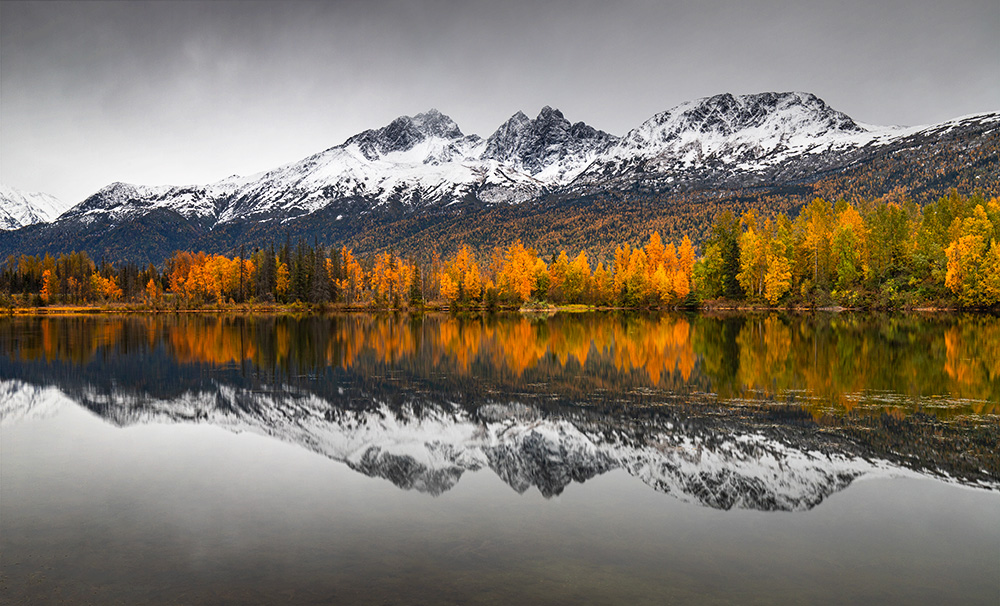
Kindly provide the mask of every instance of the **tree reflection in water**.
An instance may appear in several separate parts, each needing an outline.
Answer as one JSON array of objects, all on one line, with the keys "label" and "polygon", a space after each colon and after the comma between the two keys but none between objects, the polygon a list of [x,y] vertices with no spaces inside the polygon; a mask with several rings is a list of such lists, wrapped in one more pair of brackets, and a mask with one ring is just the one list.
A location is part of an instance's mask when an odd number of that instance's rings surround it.
[{"label": "tree reflection in water", "polygon": [[1000,319],[987,315],[887,316],[860,314],[782,315],[657,315],[592,313],[529,318],[521,315],[475,316],[425,315],[263,316],[152,315],[119,317],[9,318],[0,321],[0,355],[17,362],[45,361],[87,366],[98,358],[159,355],[175,366],[202,365],[281,377],[313,375],[333,368],[371,377],[391,372],[399,378],[419,381],[447,379],[460,384],[476,381],[495,389],[550,393],[571,401],[595,393],[642,391],[653,397],[708,392],[723,400],[794,400],[818,416],[862,411],[903,415],[919,412],[942,418],[996,414],[1000,395]]},{"label": "tree reflection in water", "polygon": [[201,422],[278,437],[405,488],[438,495],[454,486],[465,471],[489,468],[519,493],[533,487],[548,497],[611,469],[624,469],[657,490],[714,508],[809,509],[861,476],[886,473],[930,475],[990,489],[1000,485],[1000,463],[994,447],[1000,437],[995,415],[1000,393],[1000,322],[991,316],[749,315],[592,314],[551,316],[348,315],[304,317],[170,316],[7,318],[0,320],[0,384],[5,422],[31,416],[52,386],[113,424]]}]

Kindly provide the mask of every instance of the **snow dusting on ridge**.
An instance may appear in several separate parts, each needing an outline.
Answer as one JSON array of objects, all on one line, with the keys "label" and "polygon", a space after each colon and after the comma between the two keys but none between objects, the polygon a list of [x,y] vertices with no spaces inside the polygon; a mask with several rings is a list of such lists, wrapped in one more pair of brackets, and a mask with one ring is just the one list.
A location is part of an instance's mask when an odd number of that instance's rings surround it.
[{"label": "snow dusting on ridge", "polygon": [[[228,178],[206,185],[157,187],[112,183],[64,213],[60,220],[116,223],[153,212],[174,212],[209,229],[232,221],[287,221],[327,209],[344,218],[386,207],[406,212],[470,201],[488,204],[518,204],[557,190],[584,192],[616,182],[623,185],[651,180],[666,188],[707,184],[762,186],[787,174],[836,169],[858,158],[858,153],[919,136],[940,136],[960,128],[976,128],[988,135],[999,127],[1000,113],[977,114],[930,126],[884,127],[861,124],[831,108],[815,95],[801,92],[767,93],[747,95],[723,94],[687,102],[656,115],[619,138],[580,122],[572,123],[558,110],[545,106],[533,120],[519,110],[486,139],[464,134],[453,119],[434,109],[414,116],[403,116],[380,128],[367,130],[349,138],[344,143],[301,160],[253,176]],[[0,229],[13,229],[34,222],[54,220],[63,207],[57,202],[34,200],[34,212],[8,194],[11,188],[0,188]],[[782,168],[797,162],[798,169],[789,173]]]},{"label": "snow dusting on ridge", "polygon": [[11,230],[38,223],[45,223],[53,221],[67,209],[69,205],[47,193],[23,191],[9,186],[0,185],[0,230]]}]

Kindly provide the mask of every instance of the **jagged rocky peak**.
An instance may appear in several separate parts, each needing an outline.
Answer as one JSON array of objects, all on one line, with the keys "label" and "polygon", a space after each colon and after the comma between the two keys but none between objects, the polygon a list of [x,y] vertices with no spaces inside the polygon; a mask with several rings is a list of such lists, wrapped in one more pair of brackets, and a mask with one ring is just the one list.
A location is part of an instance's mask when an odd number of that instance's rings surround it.
[{"label": "jagged rocky peak", "polygon": [[483,158],[510,163],[534,175],[550,165],[571,156],[595,155],[605,150],[618,139],[614,136],[594,128],[582,122],[571,124],[558,109],[545,106],[534,120],[530,119],[521,111],[517,112],[494,132],[487,140]]},{"label": "jagged rocky peak", "polygon": [[484,158],[495,159],[499,161],[514,156],[525,134],[529,130],[531,121],[522,111],[518,111],[501,125],[487,140]]},{"label": "jagged rocky peak", "polygon": [[831,108],[821,99],[810,93],[795,92],[785,93],[766,92],[764,93],[734,97],[730,95],[721,95],[730,97],[737,106],[735,112],[740,120],[745,120],[747,125],[760,125],[768,116],[777,113],[788,113],[801,112],[814,123],[824,125],[831,130],[847,132],[858,132],[862,130],[849,116]]},{"label": "jagged rocky peak", "polygon": [[373,161],[388,153],[406,151],[428,138],[437,138],[456,141],[462,139],[464,135],[456,123],[448,116],[435,109],[431,109],[426,112],[411,116],[401,116],[382,128],[366,130],[348,139],[343,146],[357,145],[364,156]]},{"label": "jagged rocky peak", "polygon": [[425,112],[418,114],[411,118],[413,125],[420,131],[429,136],[434,136],[447,139],[457,139],[463,137],[463,133],[453,119],[437,110],[432,108]]}]

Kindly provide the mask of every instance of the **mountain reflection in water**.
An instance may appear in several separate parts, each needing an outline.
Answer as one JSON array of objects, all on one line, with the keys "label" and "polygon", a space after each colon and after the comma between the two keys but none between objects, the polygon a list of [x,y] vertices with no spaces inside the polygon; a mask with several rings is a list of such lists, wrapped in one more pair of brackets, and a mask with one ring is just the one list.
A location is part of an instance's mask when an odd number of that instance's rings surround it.
[{"label": "mountain reflection in water", "polygon": [[6,424],[41,413],[63,394],[116,426],[150,423],[207,423],[237,432],[249,431],[295,444],[405,489],[439,495],[452,488],[466,471],[490,470],[519,493],[534,488],[547,497],[560,494],[571,484],[620,468],[660,492],[709,507],[791,511],[809,509],[858,478],[879,475],[927,475],[972,486],[1000,489],[997,410],[1000,393],[1000,324],[993,316],[883,317],[866,315],[748,316],[589,314],[531,318],[523,316],[357,316],[296,317],[178,316],[11,318],[0,319],[0,411]]}]

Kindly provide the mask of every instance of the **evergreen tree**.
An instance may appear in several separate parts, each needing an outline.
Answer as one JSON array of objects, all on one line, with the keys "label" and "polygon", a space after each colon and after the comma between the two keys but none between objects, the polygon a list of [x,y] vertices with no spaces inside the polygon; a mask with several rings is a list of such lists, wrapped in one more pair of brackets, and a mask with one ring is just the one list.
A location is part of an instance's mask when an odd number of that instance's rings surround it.
[{"label": "evergreen tree", "polygon": [[330,301],[331,290],[330,283],[330,279],[326,267],[326,254],[324,248],[317,242],[313,251],[313,256],[312,285],[310,291],[310,301],[314,303],[324,303]]},{"label": "evergreen tree", "polygon": [[410,305],[415,306],[420,306],[423,302],[421,273],[418,263],[412,262],[413,266],[413,279],[410,285],[409,300]]},{"label": "evergreen tree", "polygon": [[706,266],[705,271],[710,273],[704,276],[705,281],[720,294],[730,299],[738,300],[744,298],[744,293],[737,276],[741,272],[740,261],[740,241],[741,231],[739,220],[731,211],[725,210],[717,215],[711,229],[709,238],[706,242],[706,259],[711,254],[718,261],[711,267]]}]

